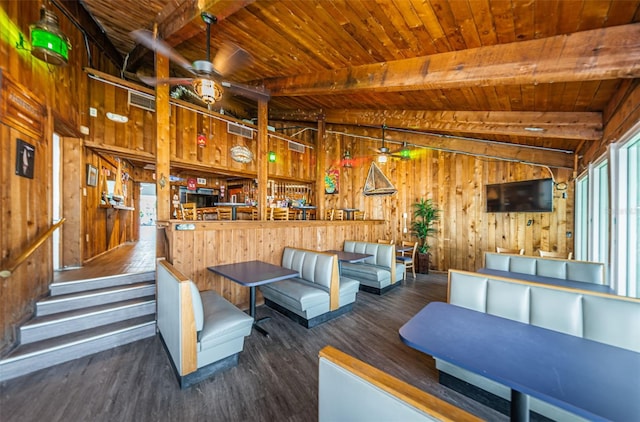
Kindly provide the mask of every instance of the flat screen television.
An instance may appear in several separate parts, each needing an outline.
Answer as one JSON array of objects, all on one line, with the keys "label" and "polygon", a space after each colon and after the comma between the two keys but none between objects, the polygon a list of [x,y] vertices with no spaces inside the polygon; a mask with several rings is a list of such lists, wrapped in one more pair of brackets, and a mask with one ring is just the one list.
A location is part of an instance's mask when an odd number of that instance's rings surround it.
[{"label": "flat screen television", "polygon": [[553,212],[553,179],[541,179],[486,185],[486,212]]}]

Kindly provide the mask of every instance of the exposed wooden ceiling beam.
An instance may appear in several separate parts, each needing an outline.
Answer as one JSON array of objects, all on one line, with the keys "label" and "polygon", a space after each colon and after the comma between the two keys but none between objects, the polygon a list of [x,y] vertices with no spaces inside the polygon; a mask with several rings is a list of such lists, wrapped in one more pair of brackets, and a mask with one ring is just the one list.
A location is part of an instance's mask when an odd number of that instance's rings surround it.
[{"label": "exposed wooden ceiling beam", "polygon": [[[169,2],[156,18],[158,25],[158,35],[170,45],[174,46],[184,41],[189,39],[202,32],[201,24],[189,28],[185,28],[190,22],[199,17],[201,12],[205,10],[217,17],[218,22],[223,20],[255,1],[256,0],[209,0],[203,1],[185,0]],[[138,44],[134,48],[129,54],[128,69],[137,69],[141,59],[150,51],[145,47]],[[202,21],[198,21],[203,25]],[[185,31],[181,31],[184,27]]]},{"label": "exposed wooden ceiling beam", "polygon": [[123,65],[123,57],[111,42],[106,34],[90,14],[78,0],[51,0],[54,5],[65,14],[65,16],[73,22],[99,49],[103,51],[106,56],[116,65],[119,70]]},{"label": "exposed wooden ceiling beam", "polygon": [[316,122],[322,113],[327,123],[374,126],[386,125],[392,127],[447,133],[465,133],[579,140],[601,140],[603,131],[602,114],[595,112],[509,112],[487,111],[445,111],[409,110],[395,111],[342,109],[344,110],[310,111],[271,111],[271,118],[283,120]]},{"label": "exposed wooden ceiling beam", "polygon": [[574,154],[564,151],[491,141],[475,140],[427,134],[399,133],[388,132],[387,140],[396,142],[403,141],[410,144],[438,150],[504,160],[537,165],[553,168],[565,168],[572,169],[574,164]]},{"label": "exposed wooden ceiling beam", "polygon": [[578,81],[589,81],[640,77],[640,23],[635,23],[540,39],[496,45],[413,58],[333,70],[328,70],[290,77],[268,79],[263,82],[273,97],[284,96],[321,95],[341,93],[352,93],[365,90],[379,92],[466,88],[478,86],[522,85]]}]

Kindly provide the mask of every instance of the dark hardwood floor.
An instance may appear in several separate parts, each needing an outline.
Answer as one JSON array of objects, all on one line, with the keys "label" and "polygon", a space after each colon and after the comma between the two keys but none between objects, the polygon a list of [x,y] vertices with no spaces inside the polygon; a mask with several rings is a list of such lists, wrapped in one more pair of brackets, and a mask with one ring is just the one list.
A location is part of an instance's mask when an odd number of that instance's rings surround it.
[{"label": "dark hardwood floor", "polygon": [[[306,329],[267,307],[258,306],[258,316],[272,316],[262,325],[272,334],[268,338],[255,331],[247,338],[238,365],[186,390],[180,390],[165,352],[157,336],[46,369],[0,384],[0,418],[3,422],[62,421],[315,421],[318,413],[318,351],[326,345],[331,345],[432,394],[488,420],[508,420],[505,416],[445,387],[439,385],[433,359],[404,345],[399,338],[398,329],[429,301],[446,301],[446,274],[431,274],[408,280],[382,297],[360,292],[352,312],[312,329]],[[139,242],[134,245],[126,245],[91,262],[81,270],[65,271],[58,274],[64,280],[77,279],[81,273],[100,276],[118,269],[126,273],[153,264],[154,247]]]}]

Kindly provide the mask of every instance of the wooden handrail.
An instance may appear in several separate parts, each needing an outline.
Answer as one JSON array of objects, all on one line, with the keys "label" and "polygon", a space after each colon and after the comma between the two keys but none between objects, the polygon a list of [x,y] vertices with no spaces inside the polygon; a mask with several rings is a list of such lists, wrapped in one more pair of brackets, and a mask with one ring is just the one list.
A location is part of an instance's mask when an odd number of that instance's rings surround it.
[{"label": "wooden handrail", "polygon": [[44,233],[40,236],[23,252],[7,270],[0,270],[0,277],[7,278],[14,272],[16,268],[30,257],[40,245],[46,241],[56,229],[60,227],[67,219],[63,218],[52,226]]}]

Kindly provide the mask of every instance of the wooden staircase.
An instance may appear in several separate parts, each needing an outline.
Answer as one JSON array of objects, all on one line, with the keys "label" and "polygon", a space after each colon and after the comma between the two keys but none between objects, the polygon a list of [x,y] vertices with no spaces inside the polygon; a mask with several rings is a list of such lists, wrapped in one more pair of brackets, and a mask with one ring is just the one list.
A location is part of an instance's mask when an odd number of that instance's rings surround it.
[{"label": "wooden staircase", "polygon": [[19,328],[19,345],[0,361],[0,382],[21,376],[35,371],[155,335],[156,329],[155,271],[143,272],[75,281],[55,283],[50,286],[50,295],[37,303],[34,317]]}]

